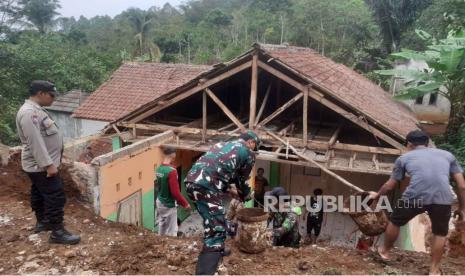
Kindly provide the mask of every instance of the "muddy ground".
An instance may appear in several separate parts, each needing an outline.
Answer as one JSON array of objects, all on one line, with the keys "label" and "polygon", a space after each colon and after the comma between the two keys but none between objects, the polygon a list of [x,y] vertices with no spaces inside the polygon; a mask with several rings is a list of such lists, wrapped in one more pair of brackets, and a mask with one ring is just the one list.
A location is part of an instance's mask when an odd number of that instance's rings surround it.
[{"label": "muddy ground", "polygon": [[[67,185],[68,200],[65,211],[67,229],[82,236],[82,242],[75,246],[50,245],[47,241],[48,233],[33,234],[32,230],[35,220],[28,203],[29,191],[29,182],[26,176],[19,171],[16,166],[0,167],[0,274],[32,273],[49,274],[193,274],[195,267],[196,258],[201,243],[200,238],[165,238],[143,229],[106,221],[94,215],[90,209],[80,202],[78,193]],[[358,251],[354,249],[321,246],[315,247],[309,246],[298,249],[278,248],[271,248],[260,254],[253,255],[242,253],[229,241],[233,254],[225,258],[219,270],[219,274],[424,274],[428,272],[429,255],[421,253],[396,251],[396,261],[389,264],[381,263],[373,253]],[[460,254],[457,258],[446,257],[442,266],[443,274],[465,274],[465,257]]]}]

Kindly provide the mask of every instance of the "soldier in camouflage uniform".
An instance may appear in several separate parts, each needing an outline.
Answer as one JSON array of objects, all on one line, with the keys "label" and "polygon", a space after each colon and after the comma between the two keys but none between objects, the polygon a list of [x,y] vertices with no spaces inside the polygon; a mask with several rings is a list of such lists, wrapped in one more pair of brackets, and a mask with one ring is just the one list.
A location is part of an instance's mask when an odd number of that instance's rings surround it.
[{"label": "soldier in camouflage uniform", "polygon": [[258,147],[260,142],[256,134],[249,130],[241,135],[237,140],[219,143],[215,145],[196,162],[189,172],[185,180],[187,192],[190,199],[194,202],[199,213],[202,217],[205,231],[204,234],[204,246],[202,251],[199,256],[196,271],[196,275],[211,275],[215,273],[219,262],[222,256],[229,253],[225,251],[224,242],[226,238],[225,211],[223,200],[227,192],[231,192],[231,185],[235,183],[237,194],[234,195],[243,202],[249,198],[250,188],[246,182],[253,167],[255,162],[255,154],[253,150]]},{"label": "soldier in camouflage uniform", "polygon": [[[291,209],[287,212],[275,212],[271,213],[270,220],[272,221],[273,231],[273,245],[276,246],[295,247],[295,248],[299,247],[301,237],[299,231],[298,217],[302,214],[301,208],[297,206],[293,206],[290,202],[285,202],[284,209]],[[275,197],[279,199],[280,196],[287,196],[288,194],[283,187],[277,187],[270,191],[265,193],[265,197]],[[278,209],[278,206],[275,207]]]}]

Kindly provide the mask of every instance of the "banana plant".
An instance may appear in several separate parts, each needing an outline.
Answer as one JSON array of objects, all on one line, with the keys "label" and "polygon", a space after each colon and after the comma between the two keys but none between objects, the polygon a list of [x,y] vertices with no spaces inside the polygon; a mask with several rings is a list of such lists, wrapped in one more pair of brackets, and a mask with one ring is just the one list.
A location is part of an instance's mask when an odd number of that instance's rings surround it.
[{"label": "banana plant", "polygon": [[401,99],[412,99],[430,93],[436,92],[447,98],[451,104],[451,110],[447,133],[455,133],[465,121],[465,31],[461,28],[460,30],[450,31],[446,39],[437,40],[426,32],[419,30],[415,30],[418,36],[430,43],[425,51],[415,51],[406,49],[389,56],[395,60],[412,60],[425,62],[428,66],[426,69],[399,69],[379,70],[374,72],[380,75],[398,77],[405,79],[405,85],[396,98]]}]

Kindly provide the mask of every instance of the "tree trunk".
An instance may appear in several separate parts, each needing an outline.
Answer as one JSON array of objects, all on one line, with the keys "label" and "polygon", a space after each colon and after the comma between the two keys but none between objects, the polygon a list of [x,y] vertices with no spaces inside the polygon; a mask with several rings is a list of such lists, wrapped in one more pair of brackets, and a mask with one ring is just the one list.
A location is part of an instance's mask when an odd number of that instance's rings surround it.
[{"label": "tree trunk", "polygon": [[465,93],[462,92],[463,88],[458,85],[451,85],[449,92],[449,99],[451,103],[450,117],[446,132],[446,136],[456,134],[459,129],[465,122]]}]

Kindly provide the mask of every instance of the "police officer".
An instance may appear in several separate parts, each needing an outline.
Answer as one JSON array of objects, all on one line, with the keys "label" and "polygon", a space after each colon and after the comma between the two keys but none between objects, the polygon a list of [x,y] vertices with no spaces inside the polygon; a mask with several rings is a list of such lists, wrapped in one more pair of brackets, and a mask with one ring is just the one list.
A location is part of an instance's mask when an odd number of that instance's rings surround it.
[{"label": "police officer", "polygon": [[63,149],[63,138],[56,124],[42,106],[51,106],[57,93],[54,84],[47,81],[43,81],[37,80],[32,82],[29,90],[30,96],[18,111],[16,119],[17,128],[23,148],[21,157],[23,170],[27,173],[32,182],[31,189],[31,206],[35,214],[37,221],[34,231],[37,233],[44,231],[52,231],[49,238],[49,243],[72,244],[77,244],[80,240],[80,236],[70,234],[64,227],[63,222],[65,198],[64,190],[62,181],[59,175],[59,171]]},{"label": "police officer", "polygon": [[[272,224],[273,228],[273,245],[276,246],[292,247],[296,248],[299,247],[301,237],[299,231],[298,217],[302,214],[301,208],[292,204],[289,200],[278,200],[282,196],[288,196],[287,192],[284,188],[280,187],[276,187],[272,190],[265,193],[265,200],[270,200],[266,198],[276,197],[277,201],[275,207],[278,211],[276,212],[272,212],[269,220]],[[279,207],[287,211],[279,212],[279,211]],[[278,206],[282,201],[285,206]]]},{"label": "police officer", "polygon": [[[252,151],[259,146],[260,141],[256,134],[250,130],[240,135],[239,139],[224,143],[220,143],[216,144],[195,163],[189,172],[185,180],[188,195],[192,201],[194,201],[197,209],[203,220],[204,230],[204,244],[203,249],[198,258],[196,270],[196,275],[214,275],[221,257],[230,254],[226,248],[225,250],[224,242],[226,238],[225,214],[225,210],[223,202],[224,195],[229,191],[238,191],[234,195],[243,202],[250,199],[250,188],[246,182],[255,163],[255,153]],[[236,189],[230,187],[235,183]]]}]

